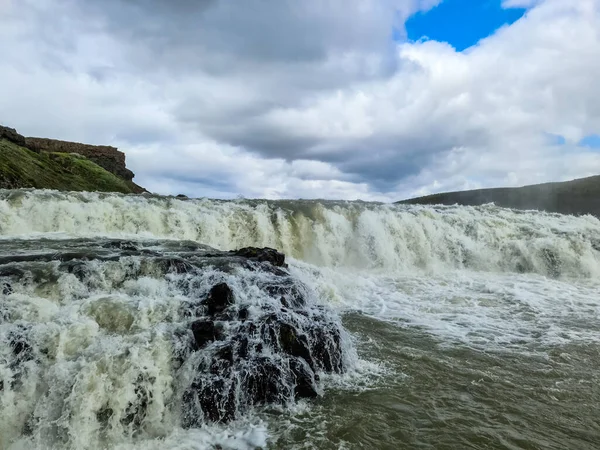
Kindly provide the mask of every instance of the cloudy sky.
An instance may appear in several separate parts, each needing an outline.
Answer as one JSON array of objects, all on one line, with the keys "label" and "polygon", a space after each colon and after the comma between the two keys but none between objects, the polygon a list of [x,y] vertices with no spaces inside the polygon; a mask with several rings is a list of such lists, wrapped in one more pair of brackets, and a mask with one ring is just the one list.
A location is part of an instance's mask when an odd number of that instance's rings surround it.
[{"label": "cloudy sky", "polygon": [[390,201],[434,192],[482,187],[520,185],[600,174],[600,0],[280,0],[0,0],[0,123],[17,128],[22,134],[117,146],[124,151],[138,183],[157,193],[226,198],[328,198]]}]

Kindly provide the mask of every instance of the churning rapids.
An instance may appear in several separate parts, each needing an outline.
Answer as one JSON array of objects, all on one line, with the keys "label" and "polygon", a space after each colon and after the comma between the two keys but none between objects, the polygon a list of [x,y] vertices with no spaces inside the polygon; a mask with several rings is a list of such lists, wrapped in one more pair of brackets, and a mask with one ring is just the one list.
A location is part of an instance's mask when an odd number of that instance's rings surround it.
[{"label": "churning rapids", "polygon": [[176,199],[159,197],[25,191],[0,191],[0,449],[355,449],[600,449],[600,221],[592,217],[574,217],[497,208],[401,206],[355,202]]}]

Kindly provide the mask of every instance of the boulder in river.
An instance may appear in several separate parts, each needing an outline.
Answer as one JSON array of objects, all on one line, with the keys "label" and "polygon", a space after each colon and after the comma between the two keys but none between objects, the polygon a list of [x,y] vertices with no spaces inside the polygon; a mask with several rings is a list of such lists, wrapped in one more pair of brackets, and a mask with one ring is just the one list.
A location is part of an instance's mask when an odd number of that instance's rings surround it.
[{"label": "boulder in river", "polygon": [[275,249],[264,247],[266,248],[248,247],[233,251],[232,254],[246,258],[249,260],[270,263],[272,266],[288,268],[285,262],[285,255]]},{"label": "boulder in river", "polygon": [[[205,421],[226,422],[235,418],[246,409],[257,406],[271,404],[285,405],[299,398],[313,398],[321,394],[319,372],[340,373],[344,371],[344,354],[341,339],[343,331],[327,310],[315,306],[306,296],[306,290],[287,272],[273,272],[267,266],[268,282],[260,275],[254,287],[260,289],[261,302],[249,308],[235,294],[235,290],[225,282],[217,283],[209,290],[201,304],[205,306],[204,315],[191,323],[192,337],[190,341],[191,350],[182,370],[192,379],[183,396],[183,425],[189,427],[198,426]],[[285,257],[275,250],[250,248],[230,253],[236,256],[280,268],[286,268]]]},{"label": "boulder in river", "polygon": [[[240,309],[238,315],[222,315],[226,308],[236,308],[236,301],[229,286],[219,283],[211,289],[205,301],[208,306],[205,317],[191,323],[195,349],[188,358],[187,364],[194,364],[192,371],[193,380],[183,396],[184,414],[184,426],[198,426],[205,421],[228,422],[250,407],[271,404],[285,405],[299,398],[314,398],[320,394],[319,372],[342,373],[344,369],[340,326],[329,318],[326,311],[310,307],[307,298],[297,303],[297,307],[282,306],[280,292],[264,287],[263,294],[270,300],[264,303],[262,308]],[[220,319],[224,321],[221,328],[216,325]]]}]

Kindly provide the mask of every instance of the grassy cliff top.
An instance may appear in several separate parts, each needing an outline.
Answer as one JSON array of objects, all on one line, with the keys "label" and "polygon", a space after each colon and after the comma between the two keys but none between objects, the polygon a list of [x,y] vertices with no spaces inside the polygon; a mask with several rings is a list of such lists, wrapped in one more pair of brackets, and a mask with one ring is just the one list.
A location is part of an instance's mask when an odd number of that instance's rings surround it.
[{"label": "grassy cliff top", "polygon": [[563,182],[539,184],[515,188],[498,188],[463,191],[436,194],[402,201],[397,203],[412,204],[436,204],[451,205],[455,204],[475,206],[493,202],[498,206],[517,209],[538,210],[577,215],[589,214],[600,217],[600,175]]},{"label": "grassy cliff top", "polygon": [[129,193],[136,192],[133,183],[124,180],[109,172],[86,158],[74,154],[64,153],[49,153],[45,152],[37,153],[4,139],[0,139],[0,188],[10,189],[21,188],[55,189],[69,191],[95,191]]}]

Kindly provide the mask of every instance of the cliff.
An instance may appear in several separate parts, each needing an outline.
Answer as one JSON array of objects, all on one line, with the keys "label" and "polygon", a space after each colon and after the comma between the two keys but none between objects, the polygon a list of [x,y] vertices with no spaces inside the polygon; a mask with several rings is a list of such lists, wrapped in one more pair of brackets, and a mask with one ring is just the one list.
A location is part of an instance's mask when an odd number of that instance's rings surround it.
[{"label": "cliff", "polygon": [[496,206],[527,210],[537,210],[575,215],[582,215],[589,214],[600,217],[600,175],[563,182],[547,183],[514,188],[498,188],[442,193],[397,202],[403,204],[454,205],[454,204],[475,206],[493,202]]},{"label": "cliff", "polygon": [[47,152],[76,153],[85,157],[112,173],[127,181],[131,181],[134,177],[134,173],[126,167],[125,158],[125,154],[114,147],[108,146],[98,146],[57,140],[42,138],[25,137],[25,147],[37,152]]},{"label": "cliff", "polygon": [[[134,173],[126,167],[125,154],[112,146],[98,146],[41,138],[24,137],[12,128],[0,126],[0,188],[16,188],[27,187],[69,190],[88,190],[111,191],[129,193],[141,193],[147,191],[133,182]],[[85,176],[96,177],[85,180]]]}]

